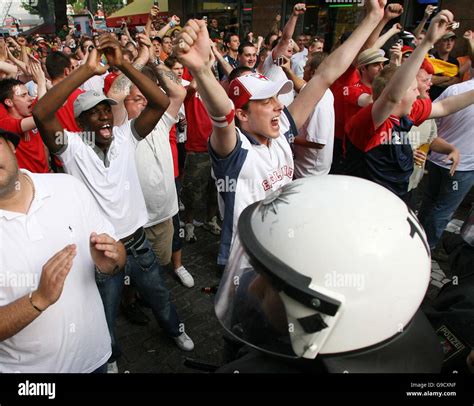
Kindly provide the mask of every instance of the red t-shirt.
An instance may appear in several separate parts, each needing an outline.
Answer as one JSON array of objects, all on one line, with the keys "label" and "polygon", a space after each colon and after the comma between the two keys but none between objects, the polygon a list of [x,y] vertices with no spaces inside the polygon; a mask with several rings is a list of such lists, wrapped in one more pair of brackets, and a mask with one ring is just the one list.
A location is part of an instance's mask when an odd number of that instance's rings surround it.
[{"label": "red t-shirt", "polygon": [[169,136],[169,140],[172,154],[174,171],[174,176],[176,179],[179,175],[179,171],[178,152],[177,144],[176,131],[176,125],[173,125],[170,131]]},{"label": "red t-shirt", "polygon": [[344,108],[344,98],[346,97],[347,91],[349,87],[354,85],[360,81],[360,75],[358,71],[355,67],[351,65],[346,71],[346,72],[337,79],[330,88],[333,93],[334,97],[335,121],[335,137],[342,140],[344,135],[344,127],[346,123],[345,119]]},{"label": "red t-shirt", "polygon": [[21,121],[24,119],[16,119],[7,114],[7,115],[2,118],[1,127],[5,130],[18,134],[21,138],[20,142],[16,150],[16,156],[19,168],[26,169],[34,173],[49,173],[49,167],[44,145],[38,130],[36,128],[25,133],[21,130]]},{"label": "red t-shirt", "polygon": [[387,188],[399,196],[407,194],[409,179],[413,171],[413,153],[408,134],[413,125],[418,126],[430,116],[432,108],[431,99],[417,99],[413,105],[409,115],[401,118],[392,115],[376,129],[372,117],[373,104],[361,109],[346,125],[346,140],[347,144],[346,155],[346,171],[348,175],[356,176],[371,180]]},{"label": "red t-shirt", "polygon": [[66,130],[72,132],[79,132],[82,130],[78,126],[75,119],[74,114],[74,110],[73,106],[74,102],[78,96],[85,92],[80,89],[75,89],[68,98],[65,104],[56,112],[56,116],[62,127]]},{"label": "red t-shirt", "polygon": [[[4,105],[1,102],[0,104],[0,119],[8,114],[6,109]],[[1,128],[1,123],[0,126]]]},{"label": "red t-shirt", "polygon": [[185,144],[186,151],[193,152],[208,152],[208,140],[212,132],[212,124],[207,111],[198,93],[194,91],[189,91],[184,101],[185,112],[187,123],[187,140]]},{"label": "red t-shirt", "polygon": [[363,108],[359,106],[358,101],[359,97],[363,94],[367,94],[372,95],[372,88],[367,86],[360,81],[355,84],[346,88],[345,96],[343,98],[343,105],[344,103],[343,111],[344,123],[348,123],[352,117],[356,115],[356,114]]}]

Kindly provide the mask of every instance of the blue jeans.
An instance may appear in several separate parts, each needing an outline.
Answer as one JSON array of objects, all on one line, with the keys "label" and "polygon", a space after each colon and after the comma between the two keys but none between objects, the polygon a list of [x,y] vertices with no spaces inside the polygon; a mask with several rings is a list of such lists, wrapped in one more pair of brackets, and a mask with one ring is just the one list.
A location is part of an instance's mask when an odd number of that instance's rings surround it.
[{"label": "blue jeans", "polygon": [[162,270],[148,240],[146,238],[143,243],[137,247],[133,247],[127,250],[127,259],[125,270],[111,277],[105,277],[97,276],[96,279],[103,303],[107,322],[112,342],[112,355],[109,362],[112,362],[119,358],[121,353],[115,335],[115,325],[124,283],[130,283],[124,278],[126,277],[133,281],[134,285],[143,298],[149,303],[153,313],[158,323],[165,331],[168,336],[173,337],[179,336],[182,332],[182,324],[179,318],[175,307],[170,301],[170,296],[169,291],[166,287],[162,275]]},{"label": "blue jeans", "polygon": [[424,194],[422,205],[420,209],[418,217],[426,232],[430,249],[435,248],[444,230],[451,219],[454,213],[474,184],[474,171],[456,171],[453,177],[450,176],[449,170],[427,161],[427,168],[429,172],[428,181]]}]

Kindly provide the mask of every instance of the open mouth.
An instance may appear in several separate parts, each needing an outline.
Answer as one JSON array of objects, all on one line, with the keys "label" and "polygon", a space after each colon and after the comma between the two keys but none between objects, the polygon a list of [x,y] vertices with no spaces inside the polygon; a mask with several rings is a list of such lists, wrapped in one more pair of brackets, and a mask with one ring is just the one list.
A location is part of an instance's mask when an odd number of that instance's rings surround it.
[{"label": "open mouth", "polygon": [[100,137],[108,138],[112,136],[112,128],[110,124],[106,124],[99,128],[99,134],[102,136]]},{"label": "open mouth", "polygon": [[274,117],[273,117],[271,121],[271,125],[272,127],[277,129],[278,127],[279,129],[279,123],[280,117],[278,116]]}]

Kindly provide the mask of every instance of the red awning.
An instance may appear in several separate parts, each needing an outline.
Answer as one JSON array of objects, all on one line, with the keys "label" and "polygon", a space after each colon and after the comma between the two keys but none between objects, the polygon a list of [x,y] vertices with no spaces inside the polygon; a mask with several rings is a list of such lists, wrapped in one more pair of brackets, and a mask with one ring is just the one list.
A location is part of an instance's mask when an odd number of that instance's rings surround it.
[{"label": "red awning", "polygon": [[[108,27],[119,27],[124,19],[129,26],[146,25],[149,13],[154,3],[154,0],[136,0],[112,14],[105,20]],[[168,1],[160,1],[160,17],[166,17],[168,14]]]}]

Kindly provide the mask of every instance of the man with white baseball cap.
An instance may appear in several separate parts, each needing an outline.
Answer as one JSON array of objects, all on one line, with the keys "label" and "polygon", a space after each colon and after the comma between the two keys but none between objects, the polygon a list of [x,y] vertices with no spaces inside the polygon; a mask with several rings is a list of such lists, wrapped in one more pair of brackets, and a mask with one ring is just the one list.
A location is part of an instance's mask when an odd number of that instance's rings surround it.
[{"label": "man with white baseball cap", "polygon": [[101,94],[93,90],[90,90],[78,96],[73,105],[74,111],[74,117],[77,118],[84,112],[89,110],[94,107],[100,103],[104,102],[104,101],[109,103],[109,105],[117,105],[116,101],[110,98],[108,98],[103,94]]},{"label": "man with white baseball cap", "polygon": [[383,18],[385,1],[368,0],[367,5],[367,13],[365,18],[347,41],[327,58],[295,100],[286,109],[276,96],[292,91],[292,85],[287,81],[275,83],[260,75],[248,75],[235,79],[229,84],[228,97],[211,72],[209,57],[211,53],[206,25],[203,20],[190,20],[178,36],[174,51],[178,58],[190,71],[196,81],[198,89],[213,124],[213,130],[209,143],[210,154],[213,162],[213,170],[219,195],[220,206],[225,208],[218,262],[222,266],[226,264],[229,256],[231,245],[233,250],[240,244],[238,240],[233,241],[238,218],[243,209],[252,203],[266,197],[271,192],[292,181],[294,166],[290,144],[330,85],[347,69],[370,34]]},{"label": "man with white baseball cap", "polygon": [[108,69],[99,62],[101,58],[97,49],[91,48],[87,61],[47,93],[47,97],[35,106],[33,114],[45,143],[51,151],[61,159],[65,171],[84,182],[94,196],[102,212],[114,227],[117,235],[125,245],[127,256],[125,271],[108,278],[102,275],[97,280],[104,305],[108,325],[112,340],[112,357],[108,363],[114,363],[121,353],[115,336],[115,322],[126,275],[130,278],[144,299],[149,303],[155,317],[168,336],[172,338],[180,349],[188,351],[194,349],[194,344],[184,331],[184,327],[170,298],[170,294],[164,283],[161,269],[143,228],[149,220],[135,162],[135,150],[139,142],[151,133],[169,105],[169,99],[152,80],[136,69],[122,55],[120,44],[107,33],[99,38],[99,50],[105,53],[108,63],[119,68],[130,81],[137,86],[147,100],[147,106],[135,120],[125,120],[124,124],[114,127],[114,117],[111,106],[117,102],[94,91],[89,91],[79,95],[74,104],[74,113],[77,123],[83,132],[73,133],[63,130],[55,115],[55,111],[62,105],[71,92],[93,76],[102,74]]}]

